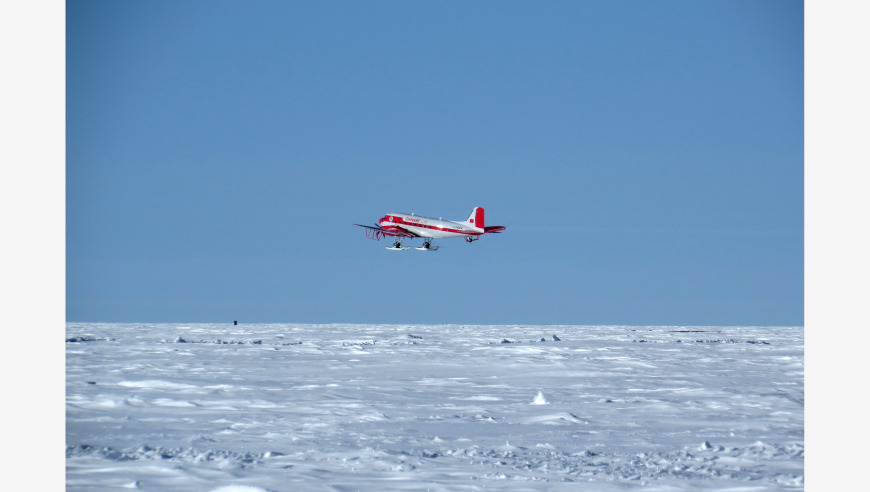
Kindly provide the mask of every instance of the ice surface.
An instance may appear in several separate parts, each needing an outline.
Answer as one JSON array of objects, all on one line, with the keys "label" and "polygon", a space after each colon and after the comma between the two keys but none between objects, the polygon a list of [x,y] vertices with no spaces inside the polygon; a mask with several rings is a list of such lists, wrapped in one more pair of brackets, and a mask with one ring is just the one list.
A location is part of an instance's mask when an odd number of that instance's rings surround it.
[{"label": "ice surface", "polygon": [[804,364],[802,327],[696,327],[381,325],[86,324],[67,324],[66,482],[68,491],[96,491],[117,489],[238,492],[300,490],[576,490],[803,490],[804,469]]}]

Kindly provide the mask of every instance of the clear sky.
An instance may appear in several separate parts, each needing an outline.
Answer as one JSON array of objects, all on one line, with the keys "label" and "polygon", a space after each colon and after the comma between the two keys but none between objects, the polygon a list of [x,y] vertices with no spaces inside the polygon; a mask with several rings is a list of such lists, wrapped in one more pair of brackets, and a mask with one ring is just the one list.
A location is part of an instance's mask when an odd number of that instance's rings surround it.
[{"label": "clear sky", "polygon": [[[804,2],[790,0],[497,2],[361,2],[117,1],[69,0],[66,5],[66,313],[67,321],[543,324],[802,325],[804,321]],[[389,211],[464,220],[475,205],[486,208],[487,223],[508,229],[469,245],[460,239],[437,240],[438,253],[388,251],[351,223],[370,224]]]}]

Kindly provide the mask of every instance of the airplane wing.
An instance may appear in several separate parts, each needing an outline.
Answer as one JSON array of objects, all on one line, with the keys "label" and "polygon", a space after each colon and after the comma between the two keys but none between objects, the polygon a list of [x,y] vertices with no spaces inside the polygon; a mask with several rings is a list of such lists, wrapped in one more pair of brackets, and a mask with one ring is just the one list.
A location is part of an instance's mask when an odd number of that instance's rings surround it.
[{"label": "airplane wing", "polygon": [[417,237],[417,235],[411,233],[397,226],[392,226],[391,228],[387,229],[375,226],[371,226],[356,224],[352,224],[354,225],[365,228],[371,231],[385,235],[392,236],[397,236],[401,237],[410,238]]}]

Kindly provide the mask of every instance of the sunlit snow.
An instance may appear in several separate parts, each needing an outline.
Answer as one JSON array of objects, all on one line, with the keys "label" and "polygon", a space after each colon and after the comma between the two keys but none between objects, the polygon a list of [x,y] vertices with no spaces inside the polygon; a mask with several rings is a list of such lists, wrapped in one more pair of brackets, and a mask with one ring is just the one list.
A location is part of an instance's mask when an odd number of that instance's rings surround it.
[{"label": "sunlit snow", "polygon": [[299,490],[662,490],[802,490],[804,481],[804,364],[802,327],[471,326],[453,325],[140,324],[68,323],[66,351],[66,482],[69,491],[148,490],[248,492]]}]

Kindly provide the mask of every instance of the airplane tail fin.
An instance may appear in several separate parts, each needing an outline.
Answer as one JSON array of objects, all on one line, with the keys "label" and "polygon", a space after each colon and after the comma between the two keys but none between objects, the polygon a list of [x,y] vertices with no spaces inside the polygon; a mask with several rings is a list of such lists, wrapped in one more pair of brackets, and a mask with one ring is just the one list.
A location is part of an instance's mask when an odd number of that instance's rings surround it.
[{"label": "airplane tail fin", "polygon": [[469,217],[466,222],[473,227],[481,229],[484,229],[485,227],[484,209],[481,207],[475,207],[472,211]]}]

